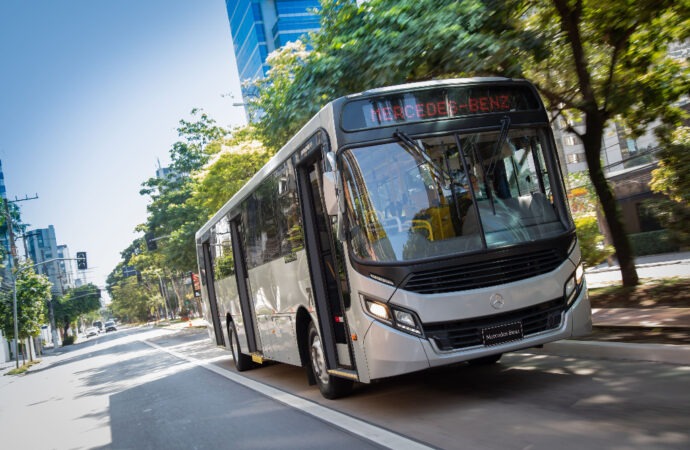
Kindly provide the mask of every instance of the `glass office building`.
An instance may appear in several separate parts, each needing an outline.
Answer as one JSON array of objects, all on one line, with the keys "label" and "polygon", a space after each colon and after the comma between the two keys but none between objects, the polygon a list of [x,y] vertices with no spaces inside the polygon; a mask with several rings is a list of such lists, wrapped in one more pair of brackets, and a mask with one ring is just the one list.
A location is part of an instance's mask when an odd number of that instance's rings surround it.
[{"label": "glass office building", "polygon": [[239,74],[240,81],[264,77],[268,70],[266,59],[269,53],[289,42],[299,39],[309,32],[319,30],[319,17],[312,12],[319,7],[319,0],[226,0],[228,14]]}]

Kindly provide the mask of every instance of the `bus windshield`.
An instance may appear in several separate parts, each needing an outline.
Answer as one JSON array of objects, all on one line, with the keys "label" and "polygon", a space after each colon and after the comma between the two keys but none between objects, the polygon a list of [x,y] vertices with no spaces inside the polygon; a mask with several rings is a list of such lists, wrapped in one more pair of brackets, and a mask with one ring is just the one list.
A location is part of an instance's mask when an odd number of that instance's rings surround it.
[{"label": "bus windshield", "polygon": [[555,170],[543,156],[547,144],[546,133],[532,127],[470,134],[457,134],[412,140],[403,135],[395,142],[348,149],[343,152],[343,176],[351,243],[355,256],[363,260],[382,262],[408,261],[501,247],[548,238],[566,231],[567,219],[559,216],[555,201],[551,186],[559,182]]}]

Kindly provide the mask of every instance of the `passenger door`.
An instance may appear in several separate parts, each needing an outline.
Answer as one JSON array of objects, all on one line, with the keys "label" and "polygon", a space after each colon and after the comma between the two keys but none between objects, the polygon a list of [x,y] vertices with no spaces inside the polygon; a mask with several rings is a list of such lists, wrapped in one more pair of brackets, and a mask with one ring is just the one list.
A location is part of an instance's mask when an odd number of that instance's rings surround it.
[{"label": "passenger door", "polygon": [[[235,270],[243,320],[247,342],[247,347],[241,349],[252,353],[261,351],[261,342],[257,332],[258,328],[254,309],[254,305],[247,266],[246,253],[244,246],[244,242],[242,238],[244,233],[240,215],[231,221],[231,227],[232,243],[234,251]],[[242,330],[238,330],[238,335],[242,333]]]},{"label": "passenger door", "polygon": [[347,285],[346,272],[342,263],[342,252],[338,258],[339,244],[334,238],[332,222],[325,209],[323,198],[322,182],[323,168],[323,144],[304,157],[297,165],[297,173],[306,245],[319,330],[322,338],[328,370],[353,371],[354,367],[345,310],[349,305],[349,289]]},{"label": "passenger door", "polygon": [[[204,241],[201,247],[203,261],[201,277],[203,278],[207,293],[209,305],[209,312],[215,335],[216,344],[224,346],[225,344],[222,321],[220,316],[215,288],[213,265],[211,256],[210,241]],[[209,317],[206,318],[208,321]]]}]

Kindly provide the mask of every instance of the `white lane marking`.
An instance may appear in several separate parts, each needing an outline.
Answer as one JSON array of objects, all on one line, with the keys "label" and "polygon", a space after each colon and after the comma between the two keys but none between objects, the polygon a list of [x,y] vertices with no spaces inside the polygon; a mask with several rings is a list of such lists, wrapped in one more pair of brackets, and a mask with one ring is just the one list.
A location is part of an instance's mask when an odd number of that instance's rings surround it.
[{"label": "white lane marking", "polygon": [[212,364],[163,347],[147,340],[142,340],[143,343],[200,367],[204,368],[228,379],[282,403],[289,407],[300,410],[322,421],[329,423],[350,433],[357,435],[382,446],[393,449],[418,450],[433,448],[347,415],[330,409],[313,402],[247,378]]}]

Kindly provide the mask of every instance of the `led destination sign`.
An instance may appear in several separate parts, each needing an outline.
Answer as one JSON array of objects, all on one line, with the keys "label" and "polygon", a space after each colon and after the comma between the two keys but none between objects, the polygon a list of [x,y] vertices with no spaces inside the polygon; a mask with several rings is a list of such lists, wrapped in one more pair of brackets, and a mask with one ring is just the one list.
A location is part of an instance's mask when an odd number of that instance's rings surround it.
[{"label": "led destination sign", "polygon": [[453,87],[421,91],[395,93],[363,100],[356,100],[345,105],[342,118],[342,126],[347,132],[391,125],[485,114],[518,111],[531,111],[539,109],[539,102],[531,90],[524,86],[470,86],[468,87]]}]

